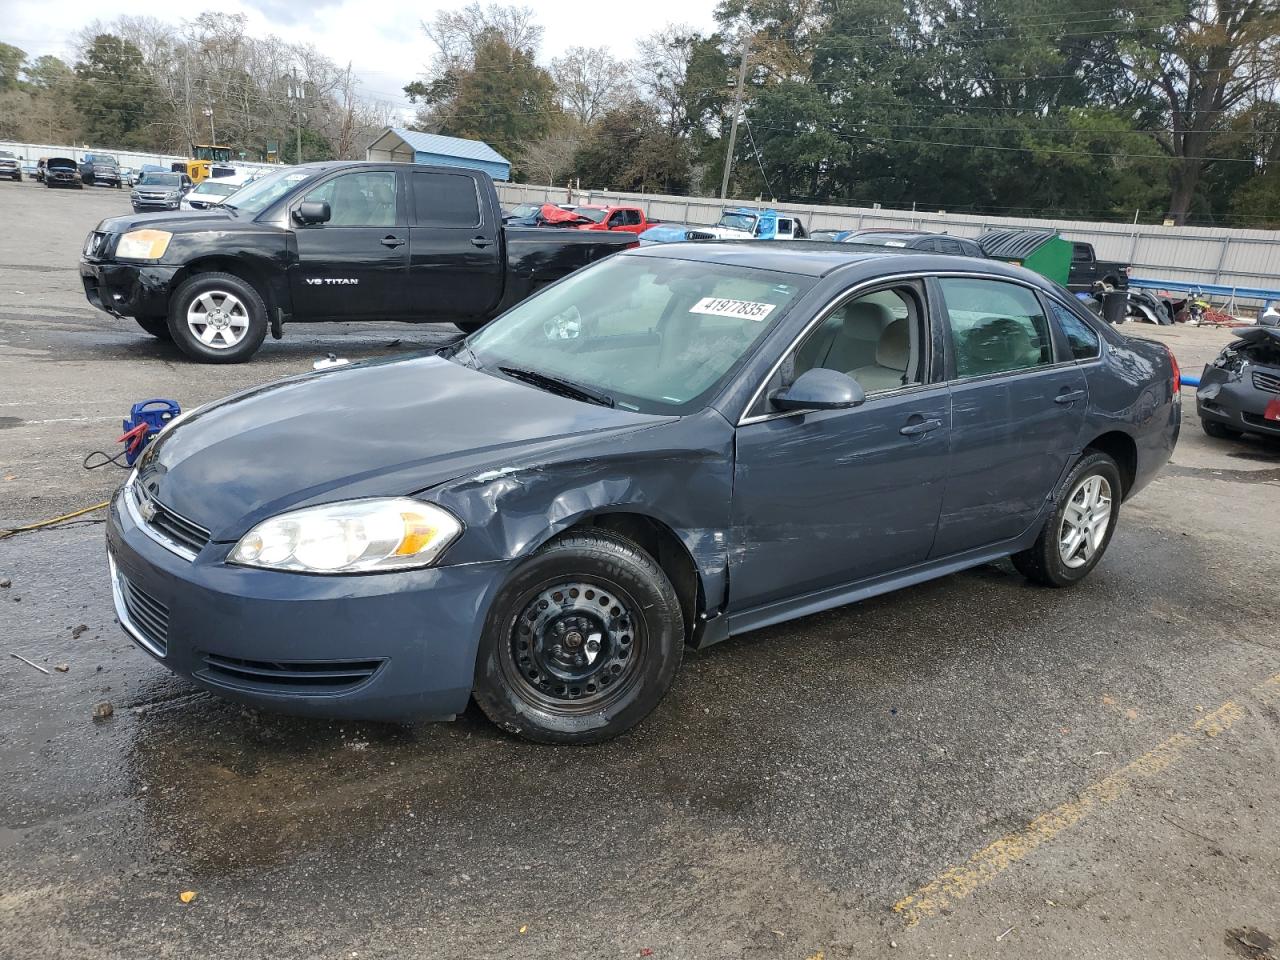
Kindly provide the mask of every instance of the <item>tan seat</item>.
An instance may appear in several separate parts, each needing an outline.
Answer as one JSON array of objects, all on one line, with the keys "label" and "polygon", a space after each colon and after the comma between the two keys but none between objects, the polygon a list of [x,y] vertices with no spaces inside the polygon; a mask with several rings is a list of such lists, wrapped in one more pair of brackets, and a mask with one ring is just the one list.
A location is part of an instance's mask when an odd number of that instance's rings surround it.
[{"label": "tan seat", "polygon": [[904,318],[892,321],[882,332],[876,347],[873,363],[846,371],[868,392],[898,389],[906,384],[911,355],[910,332],[910,319]]}]

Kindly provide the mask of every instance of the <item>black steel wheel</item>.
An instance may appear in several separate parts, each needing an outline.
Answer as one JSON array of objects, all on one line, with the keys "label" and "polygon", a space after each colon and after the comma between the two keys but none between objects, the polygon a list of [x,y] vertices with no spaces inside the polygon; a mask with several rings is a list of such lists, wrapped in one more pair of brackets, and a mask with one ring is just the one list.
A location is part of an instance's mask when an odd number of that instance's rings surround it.
[{"label": "black steel wheel", "polygon": [[493,604],[482,640],[474,696],[481,709],[501,728],[535,741],[549,743],[591,743],[611,738],[634,726],[657,706],[673,681],[683,654],[684,626],[679,603],[671,584],[655,560],[630,540],[601,530],[561,536],[520,565]]}]

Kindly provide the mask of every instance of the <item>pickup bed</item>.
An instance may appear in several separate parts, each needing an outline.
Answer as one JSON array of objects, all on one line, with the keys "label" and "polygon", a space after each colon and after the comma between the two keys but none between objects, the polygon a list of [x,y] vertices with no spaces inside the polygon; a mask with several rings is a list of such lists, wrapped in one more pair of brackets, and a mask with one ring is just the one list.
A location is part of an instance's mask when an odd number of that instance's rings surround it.
[{"label": "pickup bed", "polygon": [[89,303],[113,314],[135,318],[144,331],[174,341],[189,357],[202,362],[240,362],[254,355],[268,332],[279,339],[285,323],[312,321],[450,321],[471,332],[539,288],[637,241],[634,235],[505,227],[493,182],[481,171],[413,164],[332,162],[286,168],[254,181],[212,210],[127,216],[103,220],[86,239],[79,269]]},{"label": "pickup bed", "polygon": [[1118,262],[1101,261],[1097,259],[1092,244],[1081,242],[1072,242],[1072,258],[1069,270],[1068,288],[1074,292],[1087,292],[1093,289],[1094,284],[1100,282],[1106,286],[1116,289],[1126,289],[1128,284],[1129,265]]}]

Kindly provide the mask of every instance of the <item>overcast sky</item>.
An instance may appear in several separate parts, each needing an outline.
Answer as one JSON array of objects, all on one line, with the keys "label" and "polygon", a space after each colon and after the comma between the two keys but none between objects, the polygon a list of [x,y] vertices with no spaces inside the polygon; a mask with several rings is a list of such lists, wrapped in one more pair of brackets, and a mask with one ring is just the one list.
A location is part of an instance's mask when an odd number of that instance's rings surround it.
[{"label": "overcast sky", "polygon": [[[227,13],[244,12],[249,18],[249,32],[260,35],[274,33],[290,41],[311,43],[342,66],[350,59],[368,97],[405,105],[401,88],[421,72],[432,49],[418,25],[438,10],[464,7],[467,0],[390,0],[220,0],[210,8]],[[714,25],[712,13],[717,0],[646,0],[642,3],[613,0],[525,0],[546,30],[539,59],[546,63],[557,50],[571,45],[608,46],[626,59],[635,55],[638,40],[672,21],[707,30]],[[58,0],[56,17],[50,17],[47,3],[0,0],[6,11],[0,22],[0,39],[24,49],[31,58],[48,53],[68,58],[68,33],[97,18],[115,19],[104,10],[108,9],[178,21],[180,12],[163,4],[104,5],[98,0]]]}]

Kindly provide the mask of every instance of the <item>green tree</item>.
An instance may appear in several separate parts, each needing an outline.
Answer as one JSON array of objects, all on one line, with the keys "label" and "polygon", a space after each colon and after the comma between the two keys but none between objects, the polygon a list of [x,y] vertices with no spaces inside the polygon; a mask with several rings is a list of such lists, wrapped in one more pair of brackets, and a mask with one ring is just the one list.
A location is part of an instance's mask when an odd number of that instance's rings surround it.
[{"label": "green tree", "polygon": [[667,194],[683,193],[688,189],[690,168],[686,140],[671,133],[653,103],[635,100],[606,114],[574,158],[574,173],[592,186],[628,192],[657,192]]},{"label": "green tree", "polygon": [[157,122],[158,98],[154,82],[142,65],[141,51],[133,44],[115,35],[99,33],[89,44],[82,59],[75,66],[72,88],[72,101],[82,117],[84,138],[92,144],[115,147],[146,146],[152,139],[152,125]]},{"label": "green tree", "polygon": [[18,89],[20,78],[27,56],[25,51],[10,44],[0,42],[0,92]]}]

